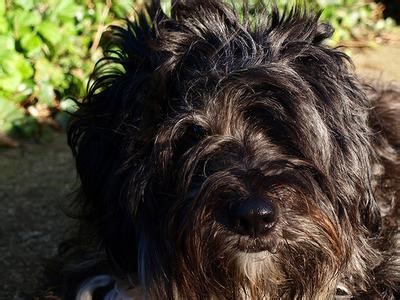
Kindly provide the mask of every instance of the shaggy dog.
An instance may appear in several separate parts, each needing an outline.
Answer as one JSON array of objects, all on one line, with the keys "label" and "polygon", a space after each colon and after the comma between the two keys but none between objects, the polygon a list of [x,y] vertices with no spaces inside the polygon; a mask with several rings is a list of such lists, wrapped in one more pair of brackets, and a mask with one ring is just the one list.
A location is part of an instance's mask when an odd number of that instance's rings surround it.
[{"label": "shaggy dog", "polygon": [[332,35],[332,27],[318,22],[318,16],[298,7],[280,13],[275,7],[255,16],[247,10],[241,17],[230,7],[217,0],[187,1],[174,2],[171,17],[164,15],[156,3],[123,28],[114,26],[107,36],[112,43],[99,63],[87,96],[80,105],[67,133],[82,184],[77,200],[80,222],[77,238],[69,240],[60,248],[64,263],[64,298],[151,299],[330,299],[335,297],[345,299],[393,299],[399,296],[400,273],[398,207],[399,195],[400,101],[394,89],[373,89],[361,84],[354,74],[348,57],[338,49],[329,48],[324,41]]}]

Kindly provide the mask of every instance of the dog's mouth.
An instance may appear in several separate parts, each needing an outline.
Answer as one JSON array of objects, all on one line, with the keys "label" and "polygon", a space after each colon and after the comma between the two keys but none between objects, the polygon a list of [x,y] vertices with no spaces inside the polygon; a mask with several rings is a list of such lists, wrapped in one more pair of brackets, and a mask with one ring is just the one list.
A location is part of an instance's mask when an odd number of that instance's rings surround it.
[{"label": "dog's mouth", "polygon": [[263,252],[267,251],[273,254],[277,252],[277,249],[279,245],[278,239],[275,233],[271,233],[271,234],[265,237],[261,237],[239,236],[238,235],[237,240],[234,246],[236,247],[238,251],[248,253],[254,253]]}]

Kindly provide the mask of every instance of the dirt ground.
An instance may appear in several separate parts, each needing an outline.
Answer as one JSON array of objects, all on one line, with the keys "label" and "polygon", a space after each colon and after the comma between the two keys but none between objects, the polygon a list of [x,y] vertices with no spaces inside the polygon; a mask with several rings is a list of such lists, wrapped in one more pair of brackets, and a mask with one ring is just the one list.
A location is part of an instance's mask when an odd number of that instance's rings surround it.
[{"label": "dirt ground", "polygon": [[65,134],[56,134],[53,141],[49,144],[24,143],[19,148],[11,149],[0,149],[0,287],[0,300],[17,299],[29,299],[40,284],[42,269],[42,258],[51,256],[55,254],[57,245],[61,239],[68,222],[62,211],[66,204],[70,194],[77,182],[72,158],[66,145]]},{"label": "dirt ground", "polygon": [[398,32],[398,40],[386,45],[380,45],[373,48],[363,49],[359,50],[355,49],[351,50],[351,56],[356,66],[356,69],[361,76],[371,78],[385,82],[395,81],[400,82],[400,29]]},{"label": "dirt ground", "polygon": [[[19,148],[11,149],[0,149],[0,294],[0,300],[13,299],[18,300],[31,299],[36,287],[40,285],[41,263],[41,258],[50,256],[55,253],[57,244],[61,241],[65,229],[69,221],[64,215],[61,208],[66,205],[73,189],[77,187],[77,182],[72,159],[69,150],[66,145],[65,134],[56,134],[54,140],[49,144],[24,143]],[[353,58],[360,74],[364,76],[376,78],[385,81],[400,81],[400,42],[389,45],[384,45],[363,51],[353,51]]]}]

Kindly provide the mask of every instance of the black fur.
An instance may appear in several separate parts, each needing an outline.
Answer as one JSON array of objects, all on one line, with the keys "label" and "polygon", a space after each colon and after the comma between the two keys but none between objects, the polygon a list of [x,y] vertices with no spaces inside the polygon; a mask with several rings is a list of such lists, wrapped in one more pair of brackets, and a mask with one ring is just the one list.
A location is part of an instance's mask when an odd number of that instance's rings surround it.
[{"label": "black fur", "polygon": [[[344,293],[360,299],[367,297],[394,299],[399,292],[400,270],[398,219],[400,123],[400,101],[396,89],[374,90],[360,83],[353,72],[350,60],[340,49],[331,49],[324,42],[333,32],[331,26],[317,22],[319,17],[297,6],[281,14],[275,7],[255,17],[246,14],[241,18],[228,6],[216,0],[195,1],[187,0],[174,2],[171,18],[165,16],[156,3],[123,28],[114,27],[108,34],[112,44],[104,59],[99,62],[88,95],[80,105],[68,132],[69,142],[75,158],[82,186],[76,201],[81,216],[78,237],[61,247],[61,256],[65,263],[63,270],[65,297],[71,297],[85,278],[106,272],[119,279],[133,278],[148,299],[266,298],[277,299],[327,299]],[[255,238],[238,235],[226,226],[224,211],[233,203],[254,197],[269,198],[280,211],[276,227],[268,235]]]}]

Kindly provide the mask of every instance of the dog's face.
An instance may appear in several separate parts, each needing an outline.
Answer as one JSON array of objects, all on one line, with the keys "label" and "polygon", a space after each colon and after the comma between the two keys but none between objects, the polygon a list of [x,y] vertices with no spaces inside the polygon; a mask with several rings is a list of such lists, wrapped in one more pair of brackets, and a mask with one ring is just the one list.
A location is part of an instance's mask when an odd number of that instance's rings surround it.
[{"label": "dog's face", "polygon": [[365,244],[366,235],[379,229],[379,216],[370,186],[370,148],[367,121],[367,103],[358,83],[349,70],[345,54],[324,45],[322,41],[331,35],[331,29],[297,9],[283,17],[275,11],[256,24],[243,25],[229,8],[215,1],[188,1],[176,4],[171,18],[157,14],[152,28],[141,18],[126,29],[117,29],[118,44],[122,51],[118,59],[111,58],[125,68],[123,74],[110,78],[107,74],[98,79],[87,99],[82,105],[70,130],[70,142],[74,149],[82,182],[82,191],[91,224],[96,227],[99,240],[118,267],[128,273],[135,273],[149,295],[162,298],[180,295],[186,298],[218,297],[237,298],[241,295],[252,297],[326,297],[335,295],[337,286],[348,280],[340,274],[362,272],[363,266],[352,262],[354,258],[371,254]]}]

